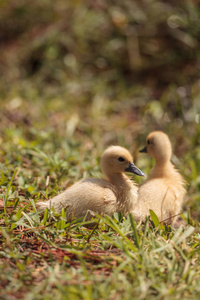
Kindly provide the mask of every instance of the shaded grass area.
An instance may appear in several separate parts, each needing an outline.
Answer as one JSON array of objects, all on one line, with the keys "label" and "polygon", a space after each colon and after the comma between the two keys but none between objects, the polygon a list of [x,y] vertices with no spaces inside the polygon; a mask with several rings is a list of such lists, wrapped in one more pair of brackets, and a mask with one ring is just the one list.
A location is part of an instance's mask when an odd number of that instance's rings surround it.
[{"label": "shaded grass area", "polygon": [[[76,1],[37,2],[39,1],[1,1],[0,8],[0,99],[1,103],[0,116],[0,258],[0,299],[6,299],[138,299],[199,299],[199,283],[200,159],[200,105],[199,62],[200,14],[198,1],[87,1],[83,3]],[[146,135],[152,130],[163,130],[169,135],[174,151],[172,159],[186,180],[188,193],[180,220],[180,228],[165,227],[157,222],[154,215],[144,224],[135,223],[133,219],[116,214],[113,218],[96,216],[91,223],[84,220],[67,221],[65,209],[60,214],[46,212],[42,214],[36,211],[35,202],[53,197],[81,178],[102,176],[99,165],[101,154],[107,145],[116,144],[127,147],[131,152],[137,165],[148,175],[153,164],[152,160],[137,151],[144,146]],[[143,178],[134,178],[140,185]]]}]

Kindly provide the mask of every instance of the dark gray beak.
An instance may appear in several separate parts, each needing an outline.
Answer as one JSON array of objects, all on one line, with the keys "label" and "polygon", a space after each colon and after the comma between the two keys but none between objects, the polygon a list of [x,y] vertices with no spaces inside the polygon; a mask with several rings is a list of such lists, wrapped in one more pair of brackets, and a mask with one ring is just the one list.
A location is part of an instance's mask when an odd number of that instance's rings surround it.
[{"label": "dark gray beak", "polygon": [[139,150],[140,153],[147,153],[147,149],[146,145],[143,149]]},{"label": "dark gray beak", "polygon": [[124,170],[127,172],[133,173],[140,176],[146,176],[139,168],[135,166],[135,164],[130,162],[129,167],[126,169]]}]

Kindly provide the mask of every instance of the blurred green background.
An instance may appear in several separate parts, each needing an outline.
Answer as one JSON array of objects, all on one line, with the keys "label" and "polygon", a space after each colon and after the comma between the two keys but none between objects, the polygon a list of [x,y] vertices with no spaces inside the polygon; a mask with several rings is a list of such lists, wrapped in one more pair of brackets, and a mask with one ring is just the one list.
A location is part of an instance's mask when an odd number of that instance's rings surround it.
[{"label": "blurred green background", "polygon": [[70,160],[70,153],[75,150],[80,159],[72,161],[74,165],[78,165],[84,156],[85,164],[78,174],[67,169],[65,175],[77,179],[82,176],[99,174],[96,160],[107,145],[118,144],[125,146],[133,153],[138,166],[148,174],[152,163],[145,155],[138,155],[138,149],[144,145],[146,136],[151,130],[163,130],[170,136],[174,150],[173,161],[187,180],[189,196],[186,209],[191,206],[193,217],[200,218],[200,154],[200,3],[196,0],[170,0],[166,1],[144,0],[133,1],[129,0],[119,1],[104,0],[70,1],[59,0],[55,1],[5,0],[0,2],[0,95],[1,107],[0,112],[1,124],[0,128],[1,166],[11,170],[18,165],[26,169],[26,158],[30,156],[31,149],[35,148],[49,155],[54,155],[54,168],[44,169],[39,162],[33,160],[29,168],[35,169],[33,173],[27,171],[29,182],[38,176],[43,177],[68,166],[56,163],[58,157],[65,161]]}]

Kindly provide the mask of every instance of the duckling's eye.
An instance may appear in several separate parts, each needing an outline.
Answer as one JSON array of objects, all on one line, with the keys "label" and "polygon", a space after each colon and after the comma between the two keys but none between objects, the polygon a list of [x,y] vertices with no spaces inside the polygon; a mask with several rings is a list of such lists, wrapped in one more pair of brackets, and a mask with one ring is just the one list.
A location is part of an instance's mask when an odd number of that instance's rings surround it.
[{"label": "duckling's eye", "polygon": [[147,140],[147,144],[150,144],[150,140]]},{"label": "duckling's eye", "polygon": [[125,161],[126,160],[122,157],[120,157],[117,159],[121,162]]}]

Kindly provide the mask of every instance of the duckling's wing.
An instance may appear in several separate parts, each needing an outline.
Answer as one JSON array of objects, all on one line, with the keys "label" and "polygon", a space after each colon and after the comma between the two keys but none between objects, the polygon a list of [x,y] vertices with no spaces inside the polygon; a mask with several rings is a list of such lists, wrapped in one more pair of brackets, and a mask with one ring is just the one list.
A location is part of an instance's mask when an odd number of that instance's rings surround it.
[{"label": "duckling's wing", "polygon": [[[80,199],[80,200],[80,201],[75,200],[77,209],[78,211],[81,206],[81,209],[85,212],[88,210],[90,210],[100,214],[103,213],[111,215],[115,212],[116,212],[117,206],[117,194],[114,186],[106,180],[102,179],[89,178],[89,179],[82,180],[78,186],[77,187],[77,191],[80,190],[78,191],[76,199]],[[80,191],[81,193],[81,200],[79,195]]]},{"label": "duckling's wing", "polygon": [[80,181],[73,185],[62,193],[55,197],[45,202],[38,202],[38,208],[42,209],[54,207],[56,211],[60,212],[63,208],[67,207],[67,213],[68,217],[76,216],[77,217],[81,217],[85,216],[86,212],[89,210],[99,214],[103,213],[111,215],[116,211],[117,195],[114,186],[106,180],[102,179],[89,178]]}]

